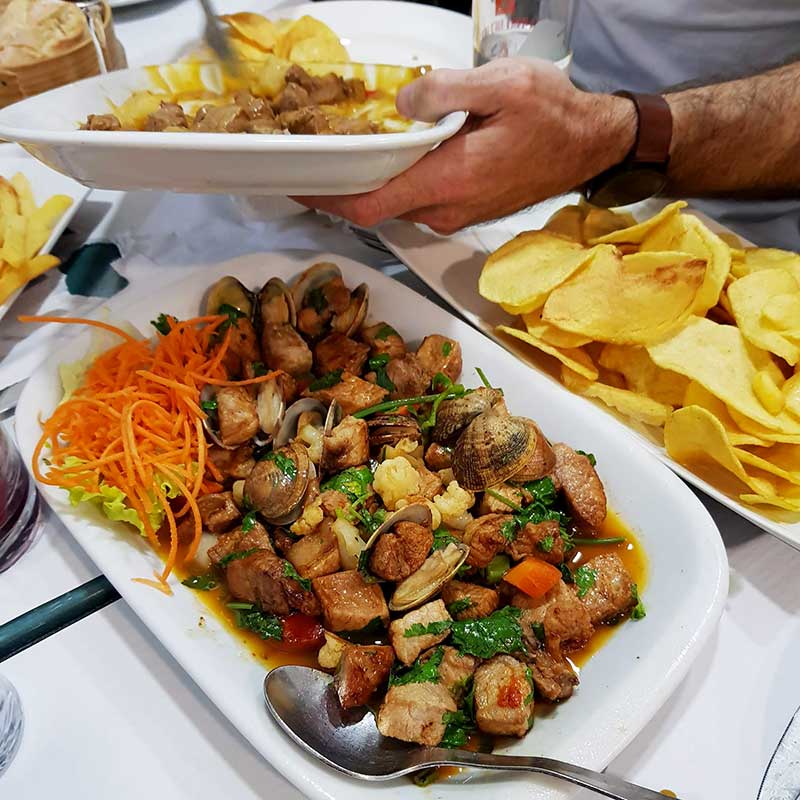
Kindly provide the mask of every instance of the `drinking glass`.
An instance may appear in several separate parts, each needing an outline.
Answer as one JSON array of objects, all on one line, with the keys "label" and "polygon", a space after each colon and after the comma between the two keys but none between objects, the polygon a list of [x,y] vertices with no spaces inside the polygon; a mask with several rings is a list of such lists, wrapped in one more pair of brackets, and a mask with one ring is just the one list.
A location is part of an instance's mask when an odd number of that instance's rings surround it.
[{"label": "drinking glass", "polygon": [[0,777],[5,772],[17,751],[22,737],[24,723],[22,710],[18,695],[12,684],[0,674]]},{"label": "drinking glass", "polygon": [[554,62],[563,70],[568,71],[572,55],[570,47],[572,25],[578,0],[473,0],[472,10],[474,33],[474,65],[479,66],[495,59],[513,56],[544,59]]}]

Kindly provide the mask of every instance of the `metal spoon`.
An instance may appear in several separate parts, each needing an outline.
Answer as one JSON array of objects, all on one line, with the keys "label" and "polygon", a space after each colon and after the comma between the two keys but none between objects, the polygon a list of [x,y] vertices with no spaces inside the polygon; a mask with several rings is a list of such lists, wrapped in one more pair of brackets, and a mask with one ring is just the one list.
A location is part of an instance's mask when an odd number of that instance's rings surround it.
[{"label": "metal spoon", "polygon": [[384,781],[400,777],[429,767],[457,766],[530,771],[561,778],[615,800],[664,800],[663,794],[627,782],[614,776],[544,757],[521,757],[487,754],[463,750],[420,747],[382,736],[376,727],[374,715],[366,708],[347,710],[341,708],[329,675],[309,667],[283,666],[271,671],[265,678],[264,691],[267,706],[278,723],[292,739],[321,761],[353,777],[371,781]]}]

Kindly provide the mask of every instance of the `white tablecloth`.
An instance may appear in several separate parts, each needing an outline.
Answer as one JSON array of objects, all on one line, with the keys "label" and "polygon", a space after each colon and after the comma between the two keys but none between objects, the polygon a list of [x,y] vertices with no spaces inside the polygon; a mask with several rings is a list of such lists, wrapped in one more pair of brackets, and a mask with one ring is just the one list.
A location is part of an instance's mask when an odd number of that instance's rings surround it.
[{"label": "white tablecloth", "polygon": [[[139,800],[143,797],[186,799],[216,797],[243,800],[268,797],[294,799],[301,796],[263,760],[212,705],[121,601],[5,662],[0,668],[20,691],[26,714],[26,730],[20,753],[0,783],[0,798],[11,800]],[[770,755],[800,698],[800,684],[796,679],[800,657],[799,589],[800,554],[763,533],[711,501],[706,501],[725,538],[732,567],[731,594],[718,633],[710,641],[680,688],[632,746],[609,769],[652,788],[670,787],[686,800],[753,800]],[[41,541],[0,579],[0,624],[94,576],[98,572],[56,519],[48,518]],[[168,1],[118,10],[115,15],[120,35],[133,65],[158,61],[200,32],[200,13],[193,0]],[[178,220],[222,208],[223,199],[134,197],[121,206],[115,193],[94,193],[75,221],[76,230],[88,232],[114,208],[125,209],[111,227],[127,224],[141,236],[168,207]],[[318,245],[376,265],[381,259],[339,228],[304,217],[274,228],[262,247]],[[227,257],[236,255],[242,243],[232,240],[228,249],[219,242]],[[436,787],[423,794],[409,785],[409,796],[436,797]],[[400,273],[401,279],[417,287],[413,277]]]}]

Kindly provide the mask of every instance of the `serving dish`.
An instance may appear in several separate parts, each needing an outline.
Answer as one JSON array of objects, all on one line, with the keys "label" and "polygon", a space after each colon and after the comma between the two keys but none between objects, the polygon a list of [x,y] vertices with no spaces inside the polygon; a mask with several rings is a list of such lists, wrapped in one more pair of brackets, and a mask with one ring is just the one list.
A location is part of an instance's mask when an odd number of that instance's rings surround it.
[{"label": "serving dish", "polygon": [[[390,319],[412,344],[433,330],[461,341],[467,383],[475,367],[482,366],[491,380],[505,387],[509,405],[529,411],[554,438],[593,448],[613,507],[636,534],[649,558],[649,579],[643,596],[649,613],[645,625],[624,625],[585,667],[585,686],[569,704],[538,720],[531,735],[507,748],[507,752],[544,754],[601,769],[628,744],[669,696],[715,627],[727,593],[727,560],[718,532],[703,506],[677,478],[628,438],[621,438],[605,416],[532,373],[521,383],[517,360],[473,329],[402,286],[363,265],[332,254],[290,251],[246,256],[224,264],[200,268],[195,276],[159,290],[159,308],[153,308],[152,290],[127,304],[110,304],[113,317],[129,319],[144,331],[159,310],[185,317],[194,314],[205,288],[217,276],[230,273],[255,286],[266,274],[290,278],[317,260],[337,262],[348,284],[370,283],[372,317]],[[298,751],[268,717],[260,701],[264,667],[235,642],[191,591],[173,583],[175,595],[170,598],[130,579],[151,573],[158,561],[145,542],[91,514],[71,508],[61,492],[44,486],[41,491],[75,537],[156,636],[250,742],[305,793],[315,798],[373,797],[378,790],[387,798],[407,797],[412,788],[402,780],[377,789],[336,775]],[[61,396],[57,365],[81,355],[88,342],[88,334],[70,338],[29,381],[19,405],[16,430],[23,453],[30,458],[40,434],[39,415],[48,416]],[[463,774],[430,790],[434,797],[455,797],[501,789],[511,797],[565,798],[564,787],[512,777]]]}]

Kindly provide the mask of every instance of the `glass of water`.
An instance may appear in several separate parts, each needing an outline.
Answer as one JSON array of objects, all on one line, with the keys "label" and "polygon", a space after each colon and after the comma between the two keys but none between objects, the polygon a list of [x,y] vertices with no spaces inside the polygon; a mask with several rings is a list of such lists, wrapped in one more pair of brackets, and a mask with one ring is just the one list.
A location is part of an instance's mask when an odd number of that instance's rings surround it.
[{"label": "glass of water", "polygon": [[572,55],[570,44],[573,20],[578,0],[473,0],[472,11],[474,31],[474,65],[479,66],[495,59],[514,56],[545,59],[555,63],[562,69],[568,72]]}]

